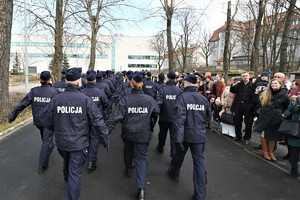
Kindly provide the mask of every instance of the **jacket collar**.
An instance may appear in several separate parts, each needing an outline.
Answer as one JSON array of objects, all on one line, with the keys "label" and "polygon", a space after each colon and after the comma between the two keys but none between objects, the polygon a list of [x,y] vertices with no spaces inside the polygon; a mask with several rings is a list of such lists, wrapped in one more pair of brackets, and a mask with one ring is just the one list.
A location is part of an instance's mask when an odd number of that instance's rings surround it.
[{"label": "jacket collar", "polygon": [[184,92],[197,92],[197,87],[193,86],[189,86],[184,88]]}]

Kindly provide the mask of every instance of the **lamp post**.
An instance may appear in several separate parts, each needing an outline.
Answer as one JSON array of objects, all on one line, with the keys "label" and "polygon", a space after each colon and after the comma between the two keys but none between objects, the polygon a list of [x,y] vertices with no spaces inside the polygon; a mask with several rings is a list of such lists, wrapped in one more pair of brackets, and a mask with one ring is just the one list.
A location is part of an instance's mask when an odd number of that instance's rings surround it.
[{"label": "lamp post", "polygon": [[25,53],[24,57],[25,61],[24,68],[25,66],[25,92],[28,93],[28,58],[27,41],[27,0],[24,0],[24,24],[25,28],[24,32],[25,38],[24,42],[25,48]]}]

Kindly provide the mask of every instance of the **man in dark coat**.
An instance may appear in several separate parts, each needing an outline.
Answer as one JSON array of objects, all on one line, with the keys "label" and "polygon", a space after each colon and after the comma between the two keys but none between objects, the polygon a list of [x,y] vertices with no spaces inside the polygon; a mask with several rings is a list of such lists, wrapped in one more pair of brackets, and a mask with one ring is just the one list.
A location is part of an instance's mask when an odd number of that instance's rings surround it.
[{"label": "man in dark coat", "polygon": [[[252,130],[253,118],[253,104],[254,100],[253,99],[255,91],[255,84],[250,81],[249,73],[247,72],[243,72],[241,76],[242,76],[242,81],[237,83],[232,83],[230,88],[230,92],[235,94],[235,96],[231,109],[231,111],[235,113],[235,132],[236,136],[234,140],[239,142],[243,137],[244,141],[242,141],[246,144],[249,144],[249,140],[251,139]],[[243,118],[244,116],[245,124],[245,133],[244,138],[242,135],[242,128]]]},{"label": "man in dark coat", "polygon": [[207,139],[206,134],[205,122],[207,118],[211,117],[211,112],[210,105],[207,99],[202,95],[197,92],[197,78],[194,74],[190,74],[185,78],[184,85],[184,92],[179,95],[176,100],[175,111],[174,131],[176,147],[176,154],[172,159],[170,168],[167,173],[174,180],[178,182],[179,178],[180,170],[187,152],[190,149],[192,155],[194,172],[193,174],[194,188],[193,200],[204,200],[206,195],[206,171],[204,157],[205,144]]},{"label": "man in dark coat", "polygon": [[65,196],[65,200],[78,200],[80,195],[80,187],[82,170],[88,154],[89,138],[89,130],[92,125],[98,132],[94,134],[100,134],[104,146],[110,146],[110,138],[106,124],[101,113],[92,99],[84,94],[80,91],[81,83],[81,68],[70,68],[66,75],[67,85],[65,91],[53,97],[44,113],[44,123],[46,127],[54,132],[56,144],[60,155],[64,158],[64,165],[63,169],[64,175],[64,179],[66,183]]}]

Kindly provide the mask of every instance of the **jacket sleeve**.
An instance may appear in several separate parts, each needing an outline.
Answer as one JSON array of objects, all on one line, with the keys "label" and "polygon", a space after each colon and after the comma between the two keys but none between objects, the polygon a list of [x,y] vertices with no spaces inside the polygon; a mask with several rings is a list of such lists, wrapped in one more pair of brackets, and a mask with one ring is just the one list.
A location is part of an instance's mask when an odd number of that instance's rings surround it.
[{"label": "jacket sleeve", "polygon": [[48,129],[53,131],[54,130],[53,123],[54,104],[54,100],[52,99],[46,107],[45,106],[44,112],[40,113],[41,114],[40,117],[42,119],[44,127],[46,127]]},{"label": "jacket sleeve", "polygon": [[22,100],[14,109],[10,115],[8,116],[8,120],[9,122],[13,122],[17,117],[20,112],[21,112],[32,103],[32,97],[33,99],[32,91],[32,89]]},{"label": "jacket sleeve", "polygon": [[100,136],[104,137],[102,136],[108,135],[108,129],[106,125],[103,117],[101,113],[94,102],[89,98],[87,98],[87,114],[91,125],[95,127],[100,132]]},{"label": "jacket sleeve", "polygon": [[238,83],[234,86],[230,85],[230,92],[233,93],[239,93],[239,84],[241,83]]},{"label": "jacket sleeve", "polygon": [[179,96],[176,100],[175,106],[174,109],[175,120],[174,123],[174,128],[175,136],[174,134],[175,143],[182,143],[184,139],[184,126],[186,118],[186,106],[184,102],[184,100],[182,96]]},{"label": "jacket sleeve", "polygon": [[107,122],[107,125],[110,126],[114,126],[125,117],[126,107],[125,98],[121,98],[119,104],[118,104],[116,109],[112,115]]}]

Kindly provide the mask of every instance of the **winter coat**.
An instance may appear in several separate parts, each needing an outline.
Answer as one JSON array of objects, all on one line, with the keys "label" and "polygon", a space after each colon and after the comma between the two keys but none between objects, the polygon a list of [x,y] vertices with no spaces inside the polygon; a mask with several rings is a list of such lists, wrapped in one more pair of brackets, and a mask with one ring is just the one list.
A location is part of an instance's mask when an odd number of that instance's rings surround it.
[{"label": "winter coat", "polygon": [[206,122],[211,116],[211,110],[210,105],[207,99],[202,95],[197,92],[197,88],[192,86],[184,88],[184,92],[179,95],[176,100],[175,109],[174,107],[175,112],[174,131],[174,141],[178,143],[186,142],[191,143],[206,143],[206,130],[205,126]]},{"label": "winter coat", "polygon": [[[291,111],[292,115],[292,120],[295,121],[300,121],[300,98],[297,98],[296,100],[296,104],[294,107],[291,102],[288,107],[289,111]],[[288,144],[291,146],[296,147],[300,147],[300,139],[296,138],[288,137]]]},{"label": "winter coat", "polygon": [[[270,104],[268,107],[272,110],[268,113],[264,113],[262,109],[256,123],[258,123],[262,121],[261,123],[267,123],[265,128],[264,131],[264,136],[266,139],[275,140],[280,140],[282,139],[282,135],[278,133],[277,132],[277,131],[280,126],[282,113],[287,109],[290,102],[290,100],[286,92],[286,89],[283,88],[278,91],[274,92],[272,92],[272,96]],[[264,118],[268,118],[270,120],[260,120]]]}]

